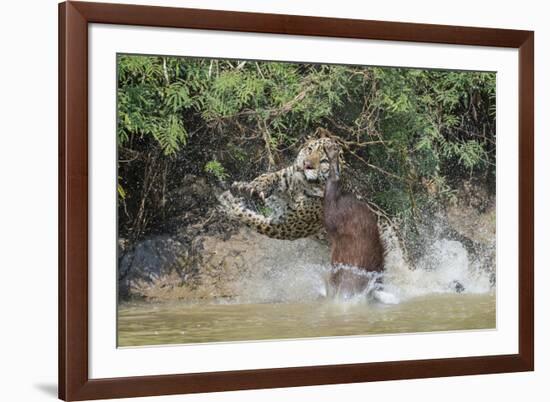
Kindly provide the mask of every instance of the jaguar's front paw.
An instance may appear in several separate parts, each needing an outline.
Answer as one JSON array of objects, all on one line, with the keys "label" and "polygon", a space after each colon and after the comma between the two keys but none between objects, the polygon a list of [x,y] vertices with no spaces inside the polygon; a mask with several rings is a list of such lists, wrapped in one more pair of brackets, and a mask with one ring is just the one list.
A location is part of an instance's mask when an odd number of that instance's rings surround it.
[{"label": "jaguar's front paw", "polygon": [[236,218],[238,211],[245,207],[244,203],[242,199],[234,196],[230,191],[226,191],[218,196],[219,205],[219,209],[229,217]]},{"label": "jaguar's front paw", "polygon": [[252,197],[256,197],[264,201],[266,197],[265,198],[265,193],[263,191],[259,191],[254,187],[249,184],[251,183],[243,182],[234,182],[231,186],[232,190],[233,190],[240,194]]}]

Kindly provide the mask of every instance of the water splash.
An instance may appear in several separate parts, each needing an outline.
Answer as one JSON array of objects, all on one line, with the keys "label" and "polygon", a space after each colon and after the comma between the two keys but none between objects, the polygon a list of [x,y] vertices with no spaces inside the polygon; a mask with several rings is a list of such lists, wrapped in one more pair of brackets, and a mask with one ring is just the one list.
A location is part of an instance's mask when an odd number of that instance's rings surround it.
[{"label": "water splash", "polygon": [[289,302],[303,302],[324,299],[327,295],[326,281],[330,272],[330,265],[326,264],[300,264],[284,267],[269,267],[269,268],[258,266],[258,270],[248,277],[242,280],[238,294],[243,295],[238,298],[237,302],[258,303]]},{"label": "water splash", "polygon": [[385,290],[403,299],[435,293],[471,293],[475,294],[486,293],[493,291],[492,271],[483,266],[482,262],[469,255],[465,246],[458,241],[443,238],[433,240],[417,263],[413,266],[407,262],[402,249],[399,244],[397,237],[391,228],[387,228],[382,235],[387,251],[385,262],[385,272],[384,283]]},{"label": "water splash", "polygon": [[[444,238],[433,240],[424,252],[421,258],[412,266],[408,263],[395,233],[389,226],[382,230],[382,239],[386,245],[385,270],[382,274],[374,273],[366,273],[354,267],[343,266],[336,268],[347,270],[354,275],[369,275],[369,287],[364,291],[352,297],[348,295],[337,297],[337,301],[344,301],[348,303],[363,303],[367,301],[388,304],[395,304],[408,299],[429,294],[458,293],[476,294],[489,293],[494,289],[491,271],[470,256],[465,246],[457,241]],[[258,267],[250,276],[240,279],[238,284],[240,296],[234,301],[240,303],[274,303],[307,302],[326,299],[329,292],[328,279],[332,269],[328,260],[326,264],[297,263],[287,266]],[[300,261],[299,255],[295,260]]]}]

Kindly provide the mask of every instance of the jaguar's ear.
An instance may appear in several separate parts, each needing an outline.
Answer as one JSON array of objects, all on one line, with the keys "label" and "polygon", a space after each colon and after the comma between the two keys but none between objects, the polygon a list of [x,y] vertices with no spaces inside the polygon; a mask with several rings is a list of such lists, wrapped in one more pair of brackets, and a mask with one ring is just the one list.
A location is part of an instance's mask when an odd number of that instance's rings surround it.
[{"label": "jaguar's ear", "polygon": [[327,138],[331,137],[330,132],[326,129],[322,127],[319,127],[315,132],[317,138]]}]

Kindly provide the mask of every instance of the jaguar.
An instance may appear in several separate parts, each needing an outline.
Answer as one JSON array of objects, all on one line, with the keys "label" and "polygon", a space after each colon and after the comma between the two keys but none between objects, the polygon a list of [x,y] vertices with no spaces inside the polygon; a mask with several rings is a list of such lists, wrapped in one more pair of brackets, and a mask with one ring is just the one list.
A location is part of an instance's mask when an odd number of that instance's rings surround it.
[{"label": "jaguar", "polygon": [[[323,135],[319,138],[309,138],[300,149],[294,161],[291,165],[277,171],[263,174],[248,182],[235,182],[231,185],[231,189],[224,192],[219,198],[223,210],[230,217],[262,234],[279,239],[292,240],[317,234],[323,226],[323,198],[325,183],[328,177],[330,165],[325,150],[335,144],[336,140],[331,137]],[[260,202],[251,202],[255,200]]]}]

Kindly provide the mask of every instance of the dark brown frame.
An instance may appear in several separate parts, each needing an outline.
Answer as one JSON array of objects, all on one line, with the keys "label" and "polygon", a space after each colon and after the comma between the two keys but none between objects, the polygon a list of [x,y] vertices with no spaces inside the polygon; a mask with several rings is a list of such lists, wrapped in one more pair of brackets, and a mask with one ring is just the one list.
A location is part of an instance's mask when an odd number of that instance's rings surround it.
[{"label": "dark brown frame", "polygon": [[[75,2],[66,2],[59,5],[59,398],[66,400],[77,400],[158,395],[374,381],[526,371],[534,371],[534,161],[534,32],[527,31],[357,20],[145,6]],[[519,290],[519,354],[507,355],[302,367],[101,379],[88,379],[88,85],[88,23],[99,23],[285,34],[502,47],[519,48]]]}]

